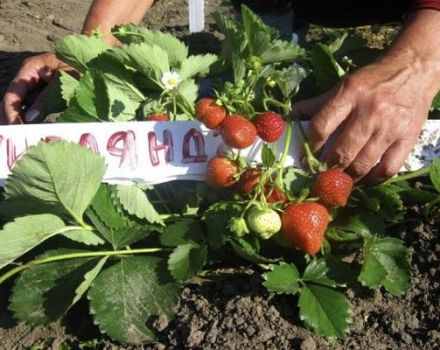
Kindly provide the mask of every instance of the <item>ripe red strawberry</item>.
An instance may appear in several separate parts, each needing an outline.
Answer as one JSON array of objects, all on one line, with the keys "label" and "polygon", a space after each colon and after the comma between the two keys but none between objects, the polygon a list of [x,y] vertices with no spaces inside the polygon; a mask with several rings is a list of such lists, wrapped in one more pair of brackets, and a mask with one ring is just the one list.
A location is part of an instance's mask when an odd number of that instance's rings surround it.
[{"label": "ripe red strawberry", "polygon": [[318,197],[319,197],[319,202],[328,208],[336,208],[345,206],[353,188],[353,182],[352,178],[341,170],[333,169],[329,169],[318,175],[312,187],[312,195]]},{"label": "ripe red strawberry", "polygon": [[287,200],[286,196],[280,188],[276,187],[271,188],[271,187],[266,185],[265,187],[265,191],[266,199],[268,203],[280,203],[284,204]]},{"label": "ripe red strawberry", "polygon": [[286,127],[286,123],[282,116],[276,113],[268,111],[261,114],[255,119],[254,124],[257,130],[258,136],[262,139],[267,142],[275,142],[279,140],[282,136]]},{"label": "ripe red strawberry", "polygon": [[252,122],[242,116],[238,115],[231,115],[225,119],[221,125],[221,129],[220,132],[225,143],[227,145],[233,148],[242,149],[248,147],[254,143],[256,139],[257,135],[257,131],[255,127]]},{"label": "ripe red strawberry", "polygon": [[152,113],[148,115],[146,119],[148,121],[168,121],[170,120],[168,116],[169,115],[167,115],[163,113]]},{"label": "ripe red strawberry", "polygon": [[203,123],[207,128],[211,129],[215,129],[219,127],[226,117],[227,111],[225,107],[217,105],[215,100],[211,98],[201,98],[196,104],[195,111],[197,119]]},{"label": "ripe red strawberry", "polygon": [[329,214],[326,208],[320,204],[315,202],[301,202],[291,204],[287,207],[285,209],[282,215],[282,231],[285,237],[294,245],[306,253],[312,255],[318,253],[324,241],[324,237],[329,221]]},{"label": "ripe red strawberry", "polygon": [[241,195],[245,195],[250,194],[256,185],[258,184],[260,175],[261,175],[261,170],[257,168],[247,168],[241,175],[238,181],[234,187],[237,193]]},{"label": "ripe red strawberry", "polygon": [[218,188],[228,187],[233,185],[237,181],[234,178],[238,171],[237,165],[232,161],[224,157],[218,156],[210,159],[207,166],[206,181],[210,186]]}]

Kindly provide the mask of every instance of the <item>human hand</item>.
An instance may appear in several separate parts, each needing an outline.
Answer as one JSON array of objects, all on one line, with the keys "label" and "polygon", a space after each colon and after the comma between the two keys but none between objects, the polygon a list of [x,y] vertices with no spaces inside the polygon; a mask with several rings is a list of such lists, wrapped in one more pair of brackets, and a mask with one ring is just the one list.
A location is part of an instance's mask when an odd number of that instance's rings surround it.
[{"label": "human hand", "polygon": [[[42,98],[44,94],[45,87],[49,84],[56,75],[60,69],[67,66],[57,59],[54,53],[49,52],[29,58],[25,60],[14,79],[10,83],[0,104],[0,124],[16,124],[25,121],[29,122],[42,120],[46,115]],[[28,103],[32,103],[25,114],[23,116],[23,106]]]},{"label": "human hand", "polygon": [[293,106],[293,115],[300,118],[311,117],[308,133],[309,142],[313,152],[319,152],[328,142],[330,137],[338,129],[336,140],[330,147],[325,160],[327,164],[344,170],[357,181],[364,178],[368,181],[377,182],[395,175],[398,171],[416,142],[427,117],[435,92],[427,88],[428,79],[420,68],[398,59],[382,59],[376,63],[369,65],[350,75],[331,90],[315,98],[299,102]]}]

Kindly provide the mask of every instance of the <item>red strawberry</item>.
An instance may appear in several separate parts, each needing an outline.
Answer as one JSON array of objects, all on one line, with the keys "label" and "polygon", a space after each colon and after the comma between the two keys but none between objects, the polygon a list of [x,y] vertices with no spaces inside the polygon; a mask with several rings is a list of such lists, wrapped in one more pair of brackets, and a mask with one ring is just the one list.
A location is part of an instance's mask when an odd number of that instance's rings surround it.
[{"label": "red strawberry", "polygon": [[215,100],[210,98],[201,98],[197,103],[195,109],[196,116],[198,120],[202,122],[207,128],[211,129],[215,129],[219,127],[226,117],[227,111],[225,107],[217,105]]},{"label": "red strawberry", "polygon": [[267,142],[275,142],[279,140],[282,136],[285,129],[286,123],[282,116],[276,113],[268,111],[261,114],[255,119],[254,124],[257,130],[258,136],[262,139]]},{"label": "red strawberry", "polygon": [[235,188],[236,192],[240,194],[241,195],[245,195],[250,194],[256,185],[258,184],[261,173],[261,170],[257,168],[247,168],[241,175],[239,179],[234,188]]},{"label": "red strawberry", "polygon": [[318,175],[312,187],[312,195],[318,197],[319,197],[319,202],[328,208],[336,208],[345,206],[353,188],[353,182],[352,178],[341,170],[333,169],[329,169]]},{"label": "red strawberry", "polygon": [[314,202],[301,202],[291,204],[287,207],[285,209],[282,215],[282,231],[285,237],[294,245],[306,253],[312,255],[318,253],[324,241],[324,237],[329,221],[329,214],[326,208],[318,203]]},{"label": "red strawberry", "polygon": [[224,120],[221,126],[221,132],[220,130],[224,143],[232,148],[241,149],[248,147],[254,143],[256,139],[257,135],[257,131],[255,127],[252,122],[242,116],[238,115],[231,115]]},{"label": "red strawberry", "polygon": [[206,181],[210,186],[218,188],[227,187],[232,186],[236,181],[234,178],[238,171],[237,165],[232,161],[224,157],[218,156],[209,160],[207,167]]},{"label": "red strawberry", "polygon": [[168,121],[170,120],[168,116],[169,115],[167,115],[163,113],[152,113],[148,115],[146,119],[148,121]]},{"label": "red strawberry", "polygon": [[272,188],[266,185],[265,187],[265,191],[266,199],[268,203],[280,203],[284,204],[287,200],[286,196],[280,188],[276,187]]}]

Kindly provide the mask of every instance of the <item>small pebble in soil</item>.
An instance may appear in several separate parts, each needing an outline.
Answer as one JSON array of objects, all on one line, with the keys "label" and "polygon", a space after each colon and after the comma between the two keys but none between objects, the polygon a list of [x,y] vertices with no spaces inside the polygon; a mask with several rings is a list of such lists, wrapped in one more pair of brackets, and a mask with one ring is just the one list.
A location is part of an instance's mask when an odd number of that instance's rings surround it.
[{"label": "small pebble in soil", "polygon": [[302,341],[300,348],[302,350],[315,350],[317,349],[315,340],[311,337],[308,337]]}]

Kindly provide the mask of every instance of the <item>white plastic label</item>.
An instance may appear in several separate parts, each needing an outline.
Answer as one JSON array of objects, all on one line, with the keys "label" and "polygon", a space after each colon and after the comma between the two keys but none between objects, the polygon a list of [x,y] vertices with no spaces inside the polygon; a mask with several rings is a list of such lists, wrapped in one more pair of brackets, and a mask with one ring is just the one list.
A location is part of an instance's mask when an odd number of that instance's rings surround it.
[{"label": "white plastic label", "polygon": [[[25,152],[27,148],[41,141],[46,142],[57,140],[64,140],[80,144],[103,156],[107,164],[107,171],[103,181],[110,183],[126,183],[133,182],[154,184],[178,179],[203,180],[205,176],[207,161],[217,154],[223,154],[227,149],[218,133],[208,129],[198,122],[123,122],[119,123],[110,123],[36,124],[0,126],[0,184],[1,186],[15,164]],[[432,159],[440,156],[440,120],[431,120],[426,123],[419,140],[402,168],[402,171],[413,171],[427,166]],[[297,128],[294,128],[293,139],[285,165],[301,166],[300,160],[302,139]],[[241,151],[241,155],[249,160],[260,161],[263,142],[259,139],[253,145]],[[283,138],[276,146],[279,157],[284,145]]]},{"label": "white plastic label", "polygon": [[205,26],[204,4],[204,0],[189,0],[189,29],[190,33],[200,32],[204,30]]}]

